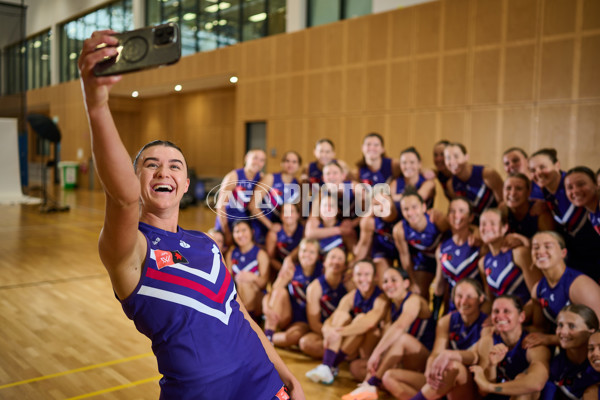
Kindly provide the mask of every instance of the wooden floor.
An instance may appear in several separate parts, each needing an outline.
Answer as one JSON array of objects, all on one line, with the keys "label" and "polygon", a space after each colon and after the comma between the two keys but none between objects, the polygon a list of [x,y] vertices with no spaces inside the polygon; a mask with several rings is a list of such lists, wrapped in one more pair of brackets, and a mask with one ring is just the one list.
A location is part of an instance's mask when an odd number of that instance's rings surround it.
[{"label": "wooden floor", "polygon": [[[97,240],[103,218],[104,196],[99,192],[88,192],[80,189],[73,191],[57,190],[54,196],[60,203],[70,205],[71,211],[62,213],[41,213],[36,205],[0,205],[0,399],[157,399],[159,394],[156,361],[150,351],[150,342],[136,330],[132,322],[126,318],[112,292],[109,280],[97,254]],[[338,399],[356,386],[343,363],[340,375],[332,386],[317,385],[307,380],[303,374],[319,363],[297,352],[280,350],[283,359],[302,383],[307,399]],[[200,206],[183,210],[180,221],[183,228],[205,230],[215,218],[208,208]]]}]

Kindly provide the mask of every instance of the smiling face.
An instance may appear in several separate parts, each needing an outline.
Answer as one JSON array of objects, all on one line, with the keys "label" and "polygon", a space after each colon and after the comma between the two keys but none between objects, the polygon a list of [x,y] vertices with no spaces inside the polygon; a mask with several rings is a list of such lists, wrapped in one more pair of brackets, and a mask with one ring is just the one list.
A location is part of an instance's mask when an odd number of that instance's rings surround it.
[{"label": "smiling face", "polygon": [[463,171],[468,162],[468,155],[464,154],[462,150],[459,146],[453,145],[448,145],[444,151],[444,157],[446,166],[449,171],[454,175],[456,175]]},{"label": "smiling face", "polygon": [[566,249],[562,249],[557,239],[551,233],[537,233],[532,240],[532,259],[537,268],[543,271],[564,263],[564,258],[566,255]]},{"label": "smiling face", "polygon": [[529,189],[527,183],[522,179],[515,177],[509,177],[504,181],[503,190],[503,197],[507,206],[512,209],[513,209],[528,201],[529,193]]},{"label": "smiling face", "polygon": [[405,178],[411,178],[419,175],[421,167],[421,163],[416,154],[411,152],[407,152],[400,155],[400,166],[402,173]]},{"label": "smiling face", "polygon": [[318,244],[313,242],[305,242],[307,241],[301,243],[299,248],[298,257],[299,261],[302,266],[307,266],[314,265],[317,261],[319,254]]},{"label": "smiling face", "polygon": [[353,281],[356,287],[363,295],[369,292],[374,286],[374,266],[367,262],[358,262],[353,269]]},{"label": "smiling face", "polygon": [[402,300],[406,295],[408,289],[410,285],[410,281],[407,279],[403,279],[403,278],[399,271],[394,268],[388,268],[383,275],[383,281],[381,286],[386,295],[389,299],[398,300]]},{"label": "smiling face", "polygon": [[293,152],[287,152],[281,163],[282,171],[287,174],[291,175],[295,175],[298,171],[300,167],[300,162],[299,158],[297,154]]},{"label": "smiling face", "polygon": [[528,174],[528,164],[527,159],[524,154],[517,150],[514,150],[503,155],[503,164],[505,172],[509,175],[517,173],[521,173]]},{"label": "smiling face", "polygon": [[371,136],[364,139],[362,146],[362,153],[366,160],[375,160],[381,157],[384,152],[384,148],[382,143],[379,138]]},{"label": "smiling face", "polygon": [[551,159],[546,155],[540,154],[530,158],[529,163],[529,170],[532,175],[532,179],[542,188],[547,188],[556,184],[560,179],[560,167],[558,163],[553,163]]},{"label": "smiling face", "polygon": [[595,183],[587,174],[580,172],[574,172],[565,177],[565,188],[568,199],[577,207],[583,207],[587,204],[593,203],[597,195],[598,188]]},{"label": "smiling face", "polygon": [[582,316],[576,313],[568,311],[561,311],[557,318],[556,334],[559,340],[560,346],[564,349],[583,347],[586,346],[589,337],[594,330],[588,328],[587,325]]},{"label": "smiling face", "polygon": [[481,216],[479,225],[481,237],[484,243],[488,244],[493,242],[498,239],[502,238],[508,229],[508,225],[505,224],[503,225],[499,214],[493,211],[485,211]]},{"label": "smiling face", "polygon": [[252,174],[256,174],[262,170],[265,164],[266,160],[266,155],[264,151],[260,150],[251,150],[246,154],[245,161],[245,168],[251,171]]},{"label": "smiling face", "polygon": [[345,175],[341,167],[334,163],[326,165],[323,169],[323,182],[328,185],[338,185],[344,181]]},{"label": "smiling face", "polygon": [[235,243],[238,247],[243,247],[251,244],[253,240],[252,231],[250,227],[247,223],[238,223],[234,226],[232,236],[233,234],[233,239]]},{"label": "smiling face", "polygon": [[434,164],[437,170],[439,171],[443,171],[447,170],[446,164],[445,163],[444,150],[446,147],[446,145],[442,143],[435,145],[433,149],[433,156]]},{"label": "smiling face", "polygon": [[333,273],[340,274],[344,273],[346,269],[345,255],[344,251],[339,248],[334,248],[328,252],[323,263],[325,270]]},{"label": "smiling face", "polygon": [[401,200],[401,208],[402,214],[409,224],[414,227],[417,224],[423,220],[427,208],[424,203],[422,203],[418,197],[414,195],[410,195],[408,196],[404,196]]},{"label": "smiling face", "polygon": [[598,372],[600,372],[600,331],[593,333],[589,338],[588,343],[588,359],[592,367]]},{"label": "smiling face", "polygon": [[470,212],[470,209],[468,204],[465,200],[461,199],[452,200],[449,206],[448,216],[448,220],[451,227],[454,231],[457,231],[464,227],[468,227],[473,218]]},{"label": "smiling face", "polygon": [[478,293],[474,286],[466,282],[462,283],[459,282],[454,290],[454,304],[464,320],[470,316],[479,313],[480,307],[484,300],[483,295]]},{"label": "smiling face", "polygon": [[299,212],[296,206],[290,203],[285,203],[282,207],[282,211],[281,220],[284,225],[293,225],[298,223],[300,216]]},{"label": "smiling face", "polygon": [[172,147],[161,145],[157,145],[148,148],[143,151],[139,158],[136,172],[140,181],[141,189],[141,199],[143,207],[156,207],[159,209],[166,209],[172,207],[179,207],[179,203],[185,192],[187,192],[189,185],[189,180],[187,176],[187,167],[182,153],[178,150]]},{"label": "smiling face", "polygon": [[520,327],[520,326],[525,319],[525,313],[518,310],[513,301],[507,298],[498,298],[493,302],[491,317],[492,323],[496,331],[500,333],[504,332],[505,333],[511,332]]},{"label": "smiling face", "polygon": [[333,148],[330,143],[325,142],[321,142],[316,145],[314,152],[314,155],[319,163],[322,165],[326,165],[332,161],[335,157],[335,153]]}]

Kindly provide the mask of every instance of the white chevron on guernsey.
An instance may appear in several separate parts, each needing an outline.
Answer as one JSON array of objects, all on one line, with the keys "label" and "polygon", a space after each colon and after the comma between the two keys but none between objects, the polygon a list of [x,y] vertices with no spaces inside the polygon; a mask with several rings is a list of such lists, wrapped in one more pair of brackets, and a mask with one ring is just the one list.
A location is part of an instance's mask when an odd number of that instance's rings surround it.
[{"label": "white chevron on guernsey", "polygon": [[[195,268],[191,268],[182,264],[177,263],[172,265],[165,266],[165,267],[174,268],[199,277],[208,281],[213,284],[217,281],[219,274],[220,269],[221,255],[219,249],[214,243],[212,249],[213,256],[213,260],[211,269],[210,273]],[[154,249],[152,249],[150,253],[150,259],[156,260]]]}]

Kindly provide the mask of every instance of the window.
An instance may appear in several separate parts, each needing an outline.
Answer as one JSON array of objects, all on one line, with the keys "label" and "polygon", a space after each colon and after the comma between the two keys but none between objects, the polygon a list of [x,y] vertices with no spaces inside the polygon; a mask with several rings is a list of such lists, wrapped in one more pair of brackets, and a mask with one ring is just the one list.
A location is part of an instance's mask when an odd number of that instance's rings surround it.
[{"label": "window", "polygon": [[339,20],[351,18],[366,15],[372,13],[372,0],[308,0],[307,19],[307,26],[317,26],[338,21]]},{"label": "window", "polygon": [[215,0],[146,0],[146,25],[155,25],[168,22],[176,22],[180,26],[182,41],[182,54],[186,55],[201,51],[207,51],[245,41],[285,32],[285,22],[286,0],[229,0],[225,1]]},{"label": "window", "polygon": [[60,30],[60,80],[62,82],[78,78],[77,60],[84,40],[90,37],[93,32],[97,30],[110,29],[117,31],[124,31],[133,29],[134,26],[133,21],[132,0],[120,0],[80,17],[62,24]]},{"label": "window", "polygon": [[52,37],[51,31],[48,30],[44,32],[8,47],[4,49],[5,91],[6,94],[15,94],[28,90],[50,85],[50,48]]}]

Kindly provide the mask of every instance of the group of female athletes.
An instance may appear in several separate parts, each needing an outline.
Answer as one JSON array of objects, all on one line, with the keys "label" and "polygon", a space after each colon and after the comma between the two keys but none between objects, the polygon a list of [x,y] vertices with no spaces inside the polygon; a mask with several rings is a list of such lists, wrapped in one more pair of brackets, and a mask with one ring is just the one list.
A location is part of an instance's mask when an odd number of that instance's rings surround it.
[{"label": "group of female athletes", "polygon": [[[225,255],[225,262],[234,278],[239,296],[251,316],[264,326],[265,335],[276,347],[293,347],[322,362],[305,374],[312,382],[333,384],[341,365],[347,366],[360,385],[343,400],[378,399],[378,392],[387,391],[397,399],[488,398],[599,399],[600,372],[600,250],[599,177],[590,169],[581,165],[563,172],[554,149],[543,148],[528,156],[521,148],[510,148],[503,153],[505,179],[493,168],[472,163],[463,144],[438,141],[433,148],[435,170],[422,169],[420,153],[412,146],[402,151],[397,159],[386,157],[382,136],[370,132],[362,142],[362,159],[353,167],[336,158],[334,143],[327,139],[317,141],[314,151],[315,160],[303,168],[300,155],[292,150],[283,155],[280,173],[262,174],[267,155],[259,149],[247,152],[244,166],[227,174],[219,190],[217,226],[209,232]],[[433,206],[437,178],[450,204],[447,211]]]}]

